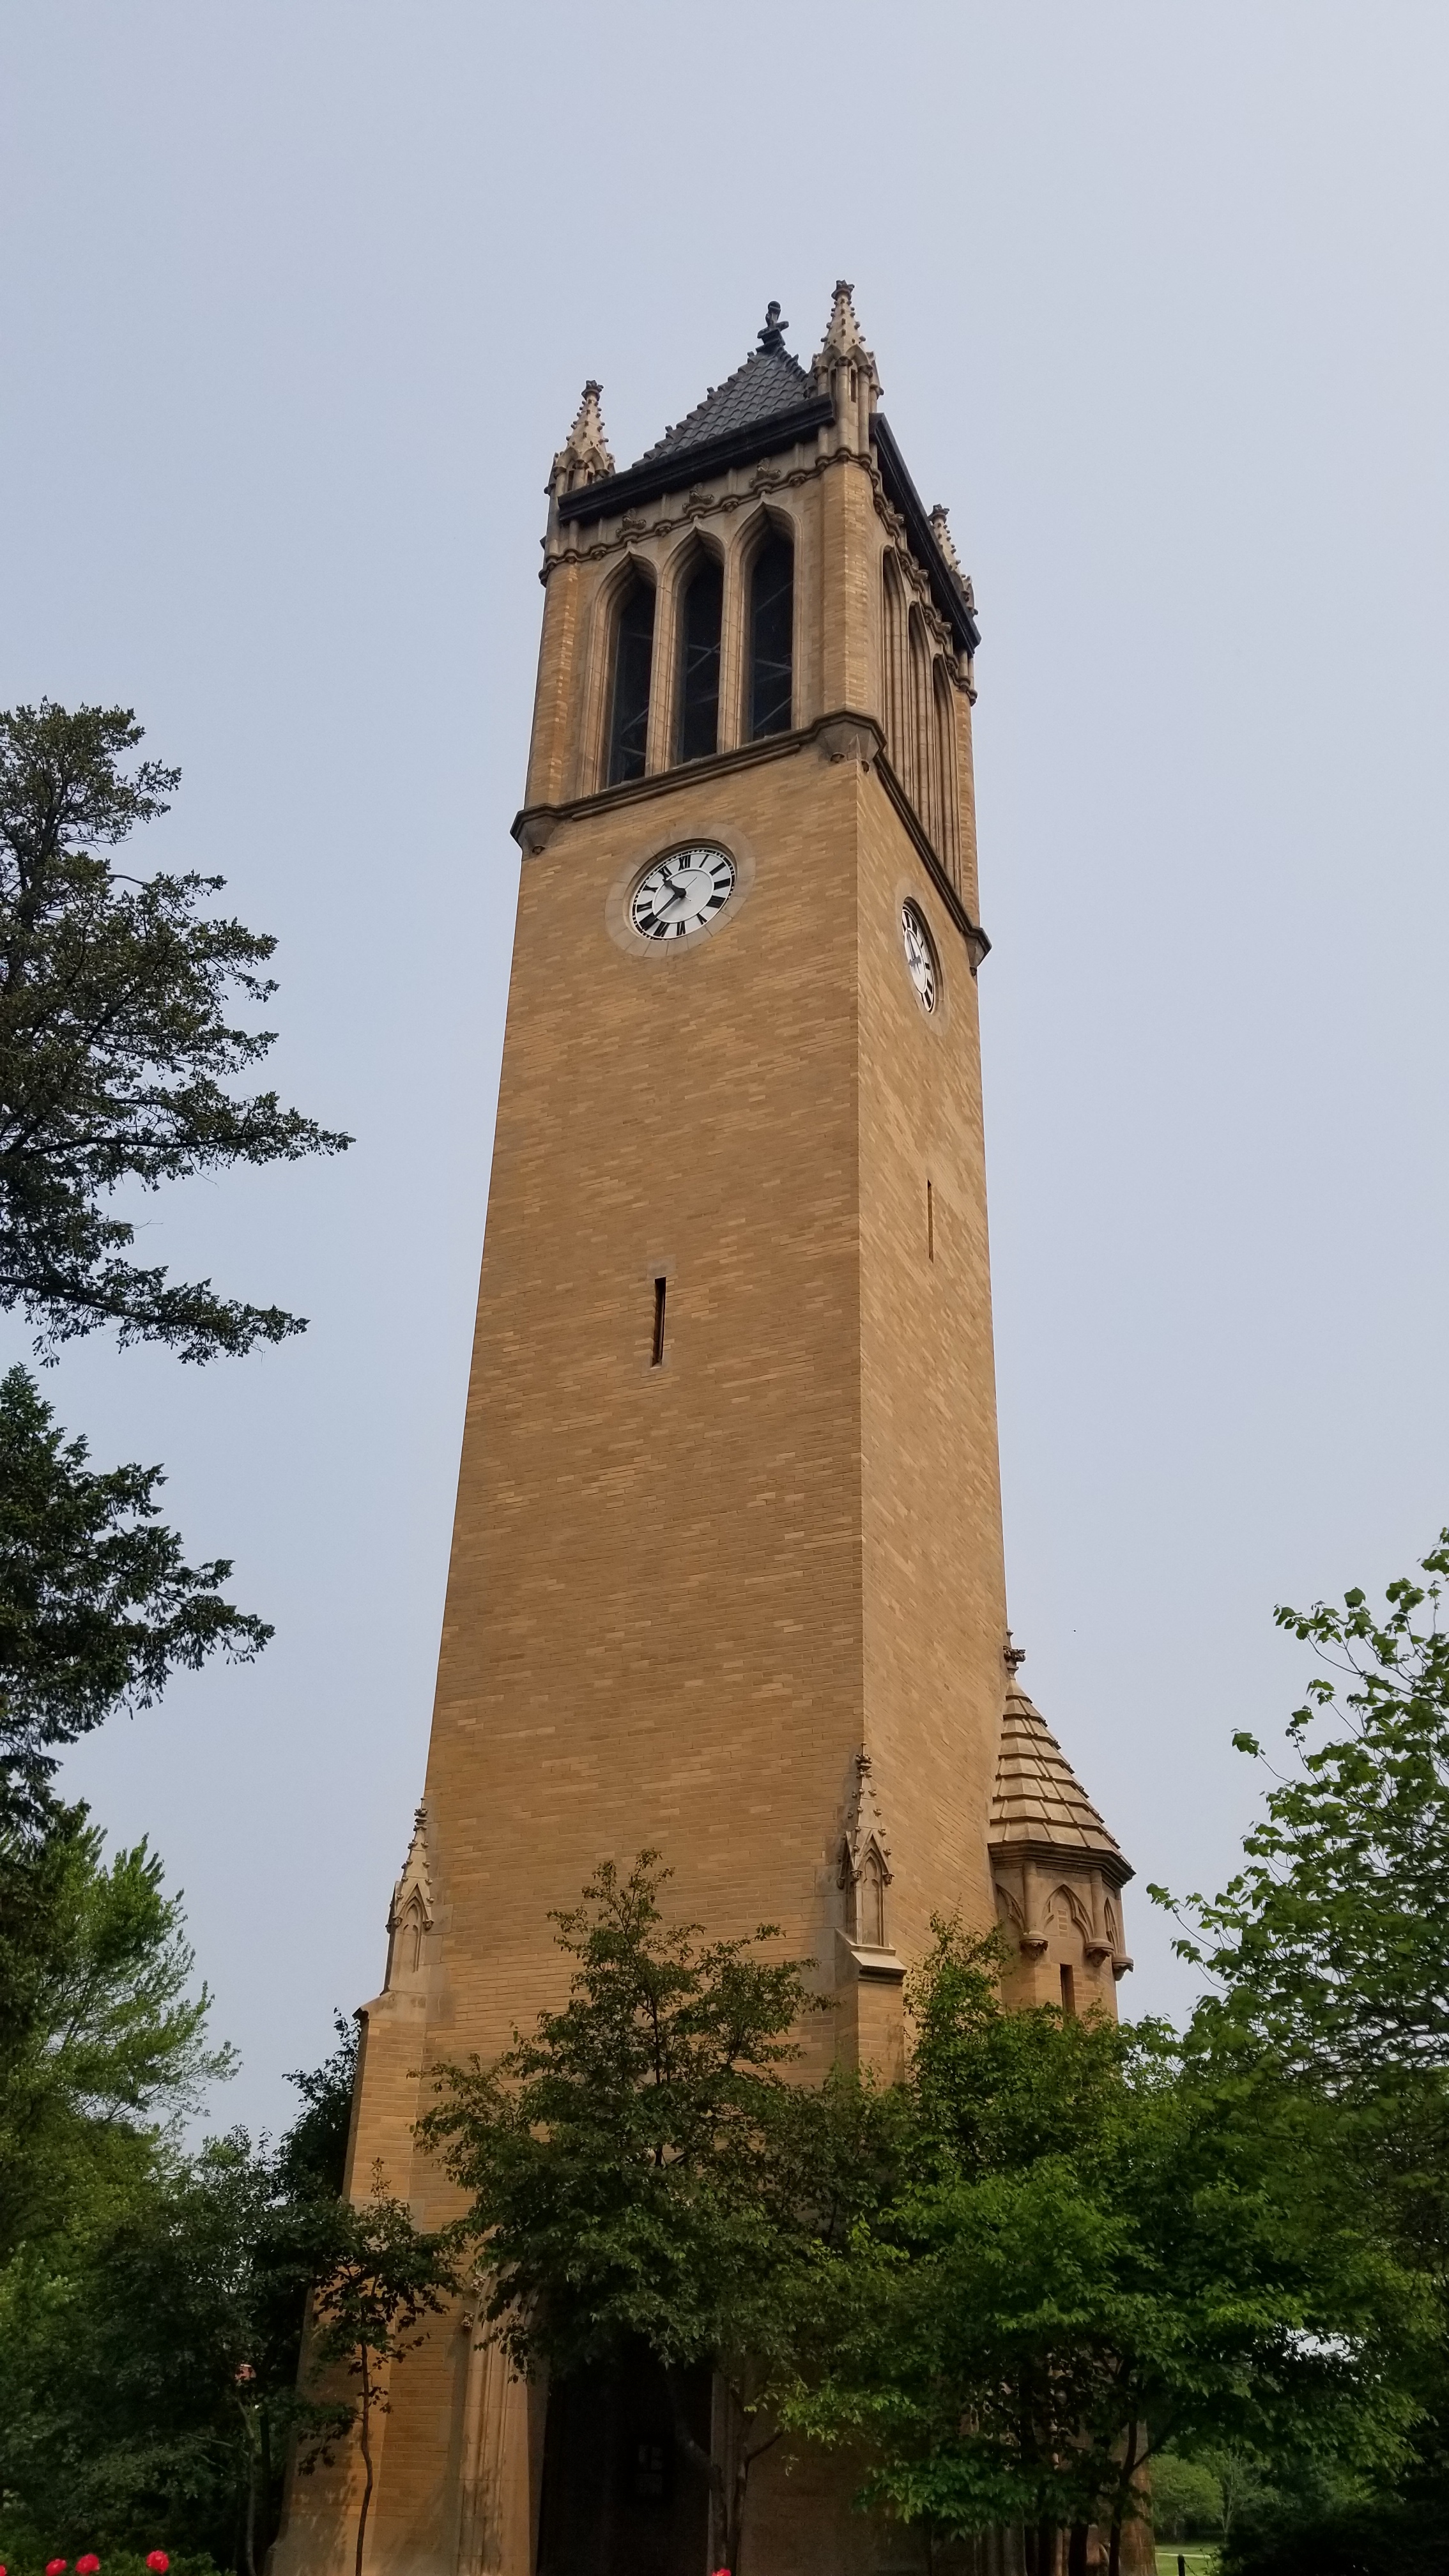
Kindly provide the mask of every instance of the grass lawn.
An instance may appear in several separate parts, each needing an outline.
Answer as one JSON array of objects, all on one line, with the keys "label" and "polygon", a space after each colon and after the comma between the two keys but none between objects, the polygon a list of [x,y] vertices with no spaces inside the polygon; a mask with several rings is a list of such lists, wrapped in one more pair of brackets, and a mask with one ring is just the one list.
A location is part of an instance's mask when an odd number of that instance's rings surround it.
[{"label": "grass lawn", "polygon": [[1184,2559],[1187,2576],[1210,2576],[1215,2563],[1215,2550],[1213,2544],[1200,2542],[1183,2542],[1178,2544],[1159,2544],[1156,2549],[1157,2576],[1177,2576],[1179,2554]]}]

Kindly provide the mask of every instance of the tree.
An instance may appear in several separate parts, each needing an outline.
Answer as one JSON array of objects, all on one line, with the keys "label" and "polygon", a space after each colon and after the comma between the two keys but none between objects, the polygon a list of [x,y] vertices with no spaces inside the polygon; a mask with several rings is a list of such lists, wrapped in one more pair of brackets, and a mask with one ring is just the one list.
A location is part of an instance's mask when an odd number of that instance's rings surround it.
[{"label": "tree", "polygon": [[144,737],[130,710],[44,703],[0,713],[0,1308],[17,1309],[37,1326],[40,1349],[113,1323],[121,1341],[158,1340],[194,1362],[300,1332],[302,1318],[217,1296],[209,1281],[173,1286],[163,1268],[142,1268],[126,1257],[135,1228],[104,1205],[127,1182],[146,1188],[241,1161],[259,1164],[342,1150],[349,1140],[282,1106],[273,1091],[238,1100],[226,1086],[268,1051],[274,1035],[228,1024],[229,997],[265,1005],[276,985],[260,973],[276,941],[199,908],[225,881],[196,874],[123,877],[104,853],[165,812],[181,773],[147,758],[128,773],[123,764]]},{"label": "tree", "polygon": [[194,1962],[177,1899],[164,1892],[162,1865],[143,1842],[104,1861],[102,1836],[81,1807],[58,1811],[40,1843],[0,1842],[0,2262],[21,2246],[118,2207],[149,2166],[154,2135],[179,2111],[195,2107],[204,2086],[231,2071],[232,2052],[206,2044],[210,1995],[192,1992]]},{"label": "tree", "polygon": [[[1427,1583],[1401,1578],[1387,1586],[1385,1611],[1374,1614],[1362,1589],[1349,1590],[1341,1610],[1320,1601],[1305,1613],[1280,1605],[1275,1622],[1312,1647],[1338,1677],[1315,1677],[1287,1727],[1293,1770],[1274,1780],[1262,1819],[1244,1839],[1246,1865],[1213,1902],[1194,1894],[1180,1910],[1191,1927],[1176,1944],[1179,1954],[1208,1972],[1216,1990],[1198,2017],[1199,2036],[1222,2048],[1237,2034],[1262,2041],[1282,2070],[1370,2094],[1414,2068],[1449,2069],[1449,1680],[1449,1641],[1436,1616],[1449,1564],[1448,1529],[1421,1564]],[[1262,1760],[1258,1741],[1242,1730],[1233,1739],[1240,1750]],[[1152,1888],[1154,1901],[1173,1907],[1167,1890]]]},{"label": "tree", "polygon": [[242,1662],[257,1655],[273,1631],[225,1602],[218,1589],[233,1570],[227,1559],[189,1568],[178,1535],[160,1521],[155,1497],[163,1471],[132,1464],[100,1474],[90,1469],[85,1439],[67,1441],[29,1374],[15,1366],[0,1381],[0,1823],[38,1831],[50,1813],[56,1749],[77,1740],[117,1707],[145,1708],[157,1698],[173,1668],[197,1669],[217,1649]]},{"label": "tree", "polygon": [[[488,2068],[475,2060],[439,2071],[439,2101],[418,2132],[472,2197],[470,2224],[488,2273],[484,2316],[520,2373],[562,2378],[643,2345],[667,2374],[677,2447],[706,2474],[711,2501],[711,2557],[738,2573],[750,2468],[782,2431],[776,2402],[797,2374],[815,2322],[818,2255],[826,2243],[842,2244],[889,2162],[889,2114],[866,2089],[843,2079],[821,2090],[786,2081],[783,2069],[800,2055],[794,2027],[821,2004],[806,1988],[804,1962],[765,1956],[778,1931],[762,1925],[751,1939],[703,1943],[698,1924],[668,1924],[659,1901],[669,1873],[646,1851],[627,1875],[603,1863],[575,1909],[556,1914],[558,1944],[575,1964],[568,2001]],[[684,2396],[686,2373],[701,2362],[715,2369],[734,2418],[724,2454],[708,2452],[690,2433]]]},{"label": "tree", "polygon": [[833,2324],[821,2374],[791,2401],[790,2419],[822,2439],[865,2441],[872,2456],[866,2499],[949,2537],[1020,2522],[1038,2575],[1052,2563],[1057,2530],[1106,2525],[1115,2576],[1125,2522],[1141,2509],[1141,2473],[1163,2444],[1234,2443],[1259,2456],[1277,2446],[1365,2459],[1394,2453],[1413,2408],[1395,2358],[1427,2325],[1423,2289],[1359,2235],[1285,2125],[1269,2136],[1184,2070],[1167,2032],[1001,2007],[997,1947],[939,1925],[936,1949],[909,1989],[918,2035],[906,2084],[913,2114],[899,2188],[877,2216],[860,2222],[836,2271]]},{"label": "tree", "polygon": [[[355,2547],[355,2576],[362,2576],[366,2531],[374,2484],[372,2417],[390,2408],[389,2382],[392,2369],[426,2338],[425,2317],[439,2313],[461,2286],[456,2232],[450,2229],[429,2234],[416,2228],[406,2203],[386,2193],[380,2160],[369,2199],[363,2204],[338,2203],[329,2265],[313,2291],[308,2351],[313,2370],[325,2376],[329,2365],[341,2365],[358,2386],[353,2410],[364,2474]],[[304,2454],[304,2465],[325,2451],[336,2427],[329,2425]]]},{"label": "tree", "polygon": [[[1151,1892],[1184,1926],[1176,1948],[1211,1979],[1188,2034],[1189,2054],[1206,2081],[1236,2088],[1245,2112],[1280,2120],[1287,2101],[1301,2129],[1316,2128],[1320,2168],[1333,2165],[1363,2235],[1439,2287],[1435,2333],[1416,2344],[1418,2420],[1411,2449],[1390,2474],[1331,2477],[1275,2467],[1271,2492],[1247,2511],[1228,2555],[1241,2567],[1410,2567],[1419,2548],[1432,2552],[1449,2510],[1449,2332],[1441,2302],[1449,2265],[1449,1931],[1443,1897],[1449,1863],[1449,1646],[1438,1613],[1449,1565],[1449,1532],[1443,1532],[1414,1577],[1390,1582],[1380,1611],[1359,1587],[1304,1612],[1280,1605],[1275,1620],[1324,1661],[1287,1726],[1288,1767],[1273,1771],[1263,1813],[1244,1840],[1244,1866],[1215,1900]],[[1255,1737],[1242,1730],[1233,1739],[1241,1751],[1264,1760]]]},{"label": "tree", "polygon": [[25,2246],[0,2273],[0,2479],[11,2534],[17,2525],[73,2548],[100,2538],[104,2550],[144,2547],[159,2533],[254,2576],[276,2527],[286,2449],[293,2432],[314,2443],[345,2430],[353,2410],[298,2391],[298,2371],[307,2291],[344,2253],[350,2223],[340,2201],[341,2153],[357,2041],[344,2022],[337,2051],[315,2072],[296,2077],[304,2107],[276,2148],[237,2131],[185,2156],[163,2132],[139,2135],[124,2190],[69,2193],[58,2233]]}]

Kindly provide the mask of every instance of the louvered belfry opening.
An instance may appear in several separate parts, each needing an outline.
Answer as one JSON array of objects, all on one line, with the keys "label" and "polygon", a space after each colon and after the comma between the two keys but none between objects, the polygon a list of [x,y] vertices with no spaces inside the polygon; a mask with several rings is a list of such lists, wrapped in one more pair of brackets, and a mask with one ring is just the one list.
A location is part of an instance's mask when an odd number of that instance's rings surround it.
[{"label": "louvered belfry opening", "polygon": [[645,776],[651,688],[655,610],[654,586],[636,573],[617,610],[607,781],[610,786]]},{"label": "louvered belfry opening", "polygon": [[682,604],[680,627],[679,717],[676,756],[680,763],[714,755],[718,745],[723,597],[723,568],[717,560],[708,557],[699,564],[688,584]]},{"label": "louvered belfry opening", "polygon": [[749,639],[750,651],[749,691],[750,739],[759,739],[791,729],[793,686],[793,544],[779,532],[771,535],[755,558],[750,575]]}]

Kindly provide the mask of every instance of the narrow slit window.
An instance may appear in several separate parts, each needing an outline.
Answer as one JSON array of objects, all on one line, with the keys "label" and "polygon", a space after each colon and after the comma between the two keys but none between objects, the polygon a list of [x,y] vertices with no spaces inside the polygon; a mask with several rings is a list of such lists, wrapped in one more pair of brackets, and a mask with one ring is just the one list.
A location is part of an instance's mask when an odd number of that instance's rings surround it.
[{"label": "narrow slit window", "polygon": [[928,1260],[934,1263],[934,1199],[932,1182],[928,1179],[926,1185],[927,1240]]},{"label": "narrow slit window", "polygon": [[607,783],[611,785],[643,777],[645,770],[652,670],[655,598],[652,586],[637,575],[620,605],[616,622]]},{"label": "narrow slit window", "polygon": [[750,581],[749,643],[750,647],[749,699],[750,739],[758,739],[791,729],[793,686],[793,546],[787,537],[772,535],[755,558]]},{"label": "narrow slit window", "polygon": [[1061,2009],[1064,2017],[1076,2017],[1076,2003],[1073,1967],[1068,1964],[1063,1964],[1060,1969]]},{"label": "narrow slit window", "polygon": [[666,1294],[667,1284],[665,1277],[659,1277],[654,1284],[653,1324],[651,1356],[652,1365],[661,1365],[664,1354]]},{"label": "narrow slit window", "polygon": [[682,604],[680,640],[679,707],[676,756],[680,763],[711,756],[717,751],[721,656],[723,573],[717,562],[707,561],[700,565],[689,582]]}]

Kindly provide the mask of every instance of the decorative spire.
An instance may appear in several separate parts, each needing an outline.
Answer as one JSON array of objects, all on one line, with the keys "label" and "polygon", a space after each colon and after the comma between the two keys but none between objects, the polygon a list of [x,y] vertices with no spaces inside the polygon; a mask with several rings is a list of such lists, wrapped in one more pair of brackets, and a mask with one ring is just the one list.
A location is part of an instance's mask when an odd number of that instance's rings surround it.
[{"label": "decorative spire", "polygon": [[772,300],[767,304],[765,323],[757,335],[761,351],[768,354],[784,351],[784,333],[791,326],[781,319],[781,306],[778,300]]},{"label": "decorative spire", "polygon": [[555,457],[548,487],[551,496],[578,489],[614,472],[614,460],[607,445],[600,407],[601,384],[591,379],[585,385],[577,413],[564,446]]},{"label": "decorative spire", "polygon": [[891,1877],[889,1847],[872,1775],[871,1757],[863,1749],[855,1760],[856,1780],[841,1859],[841,1883],[858,1880],[863,1870],[869,1847],[874,1844],[886,1881]]},{"label": "decorative spire", "polygon": [[426,1835],[427,1806],[420,1804],[415,1811],[414,1830],[402,1873],[394,1888],[387,1929],[395,1933],[411,1906],[424,1931],[432,1930],[433,1905]]},{"label": "decorative spire", "polygon": [[853,286],[849,281],[839,280],[835,284],[831,316],[817,363],[828,366],[833,359],[848,358],[874,368],[874,359],[865,346],[853,308]]}]

